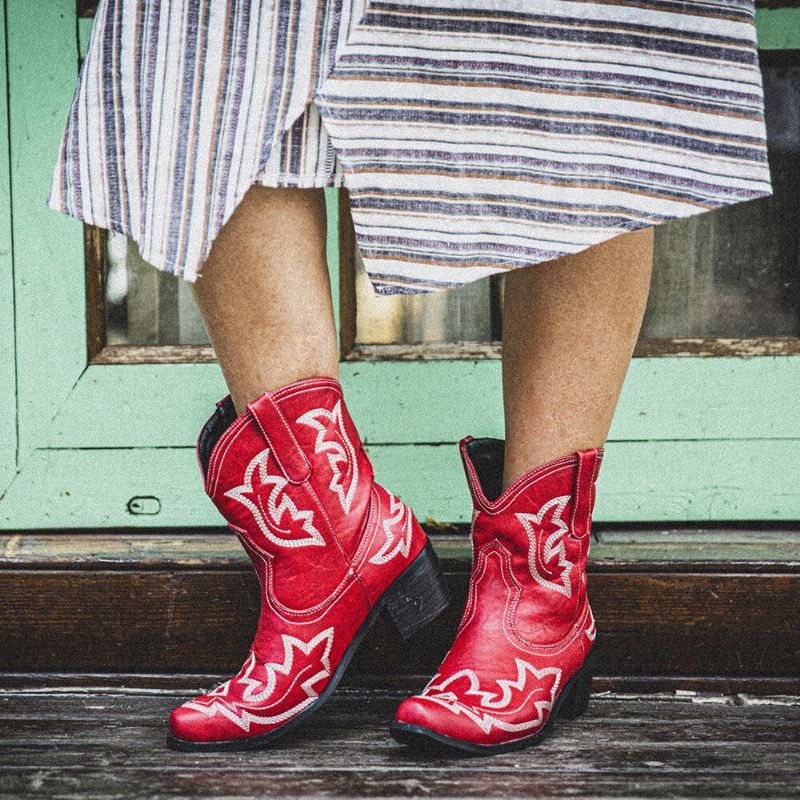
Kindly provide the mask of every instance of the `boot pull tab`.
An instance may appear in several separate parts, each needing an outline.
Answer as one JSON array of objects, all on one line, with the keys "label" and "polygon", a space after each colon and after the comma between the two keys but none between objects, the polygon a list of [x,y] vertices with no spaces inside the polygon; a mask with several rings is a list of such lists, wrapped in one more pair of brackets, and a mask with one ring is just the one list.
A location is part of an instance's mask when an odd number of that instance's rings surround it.
[{"label": "boot pull tab", "polygon": [[259,428],[266,442],[270,446],[272,455],[286,479],[293,484],[299,484],[307,480],[311,473],[311,465],[299,445],[286,419],[278,406],[269,394],[265,393],[246,406]]},{"label": "boot pull tab", "polygon": [[590,534],[591,521],[595,498],[595,483],[603,454],[603,448],[592,448],[584,450],[577,451],[578,461],[575,479],[570,527],[573,537],[582,538]]}]

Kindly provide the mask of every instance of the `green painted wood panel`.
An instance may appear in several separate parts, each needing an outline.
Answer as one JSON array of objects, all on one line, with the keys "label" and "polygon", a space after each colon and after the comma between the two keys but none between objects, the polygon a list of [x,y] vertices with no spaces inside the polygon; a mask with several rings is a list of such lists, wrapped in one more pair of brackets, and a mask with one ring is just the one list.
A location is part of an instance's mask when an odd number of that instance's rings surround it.
[{"label": "green painted wood panel", "polygon": [[[595,520],[621,522],[720,520],[795,520],[800,503],[800,487],[796,467],[798,445],[797,441],[752,440],[742,441],[609,442],[598,480]],[[109,450],[38,450],[0,502],[0,529],[193,526],[221,525],[221,519],[203,492],[193,449],[187,448]],[[457,445],[368,445],[378,478],[411,505],[420,520],[430,517],[442,522],[469,522],[471,507],[458,451]],[[138,507],[152,514],[131,514],[128,509],[131,499],[157,497],[159,501],[138,500]]]},{"label": "green painted wood panel", "polygon": [[758,8],[756,12],[757,41],[760,49],[800,49],[800,8],[780,8],[776,9]]},{"label": "green painted wood panel", "polygon": [[[22,470],[0,502],[0,528],[218,525],[221,521],[201,489],[192,446],[199,427],[226,390],[217,365],[86,365],[83,230],[81,222],[47,209],[44,203],[76,79],[78,33],[84,48],[91,28],[84,22],[76,26],[74,0],[7,0],[9,56],[11,180],[13,202],[14,278]],[[800,357],[634,359],[611,432],[599,485],[596,518],[601,521],[790,520],[800,517],[800,417],[792,410],[800,375]],[[499,361],[343,363],[342,376],[348,400],[382,479],[412,504],[417,514],[445,521],[468,521],[469,505],[455,441],[466,433],[503,435]],[[337,192],[326,192],[329,216],[328,255],[338,310]],[[761,46],[784,45],[776,18],[759,16]],[[133,496],[159,497],[159,514],[131,515],[126,506]],[[0,289],[12,277],[11,258],[0,255]],[[8,369],[7,349],[0,360],[0,369]]]},{"label": "green painted wood panel", "polygon": [[334,313],[334,319],[337,330],[339,330],[340,320],[339,262],[339,233],[338,229],[339,211],[339,195],[338,190],[328,187],[325,191],[327,222],[326,257],[328,263],[331,286],[331,291]]},{"label": "green painted wood panel", "polygon": [[26,452],[46,441],[48,424],[86,366],[86,329],[85,286],[82,223],[47,208],[45,203],[68,111],[76,84],[77,50],[74,0],[6,0],[7,16],[9,111],[10,115],[11,187],[13,202],[14,278],[16,301],[16,334],[20,465],[24,465]]},{"label": "green painted wood panel", "polygon": [[78,45],[79,55],[81,59],[84,58],[88,49],[89,42],[94,21],[94,17],[82,17],[77,20],[78,40]]},{"label": "green painted wood panel", "polygon": [[8,122],[5,16],[0,13],[0,99],[0,495],[16,472],[17,437],[16,432],[16,361],[14,327],[14,300],[11,220],[10,165]]},{"label": "green painted wood panel", "polygon": [[[632,360],[609,436],[610,440],[800,438],[800,417],[796,409],[796,389],[800,372],[800,356],[707,358],[683,356]],[[191,446],[214,405],[227,391],[216,364],[188,365],[153,364],[149,365],[91,365],[53,420],[48,440],[49,447]],[[499,360],[476,361],[378,362],[348,362],[341,364],[341,375],[350,408],[366,440],[375,443],[454,442],[466,434],[503,436],[502,402]],[[91,407],[113,409],[109,414],[86,414]]]}]

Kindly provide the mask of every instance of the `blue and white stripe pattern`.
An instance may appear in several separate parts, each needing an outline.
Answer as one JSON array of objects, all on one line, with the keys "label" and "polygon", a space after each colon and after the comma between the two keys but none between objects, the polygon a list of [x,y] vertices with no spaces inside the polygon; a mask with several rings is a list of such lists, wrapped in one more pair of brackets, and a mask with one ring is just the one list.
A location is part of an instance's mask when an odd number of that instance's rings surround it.
[{"label": "blue and white stripe pattern", "polygon": [[273,186],[347,186],[358,243],[375,290],[387,294],[438,290],[573,253],[627,231],[770,194],[762,88],[755,41],[753,0],[367,0],[101,0],[54,174],[47,206],[134,237],[145,259],[164,270],[194,281],[217,234],[252,182]]}]

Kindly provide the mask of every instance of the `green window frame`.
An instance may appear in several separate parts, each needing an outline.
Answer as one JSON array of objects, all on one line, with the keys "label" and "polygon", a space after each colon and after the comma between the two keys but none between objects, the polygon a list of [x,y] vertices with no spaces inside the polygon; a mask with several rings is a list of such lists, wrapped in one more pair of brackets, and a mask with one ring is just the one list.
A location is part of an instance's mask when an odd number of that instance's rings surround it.
[{"label": "green window frame", "polygon": [[[75,0],[4,0],[0,29],[6,59],[2,64],[0,146],[0,527],[5,530],[144,527],[220,526],[220,518],[202,491],[193,453],[196,433],[226,389],[216,363],[92,364],[88,358],[84,224],[46,208],[45,199],[75,82],[80,41],[86,37],[86,21],[77,20]],[[625,381],[599,481],[595,521],[623,522],[787,521],[800,518],[800,417],[796,410],[800,354],[779,355],[676,355],[634,358]],[[500,362],[496,359],[433,360],[341,361],[341,379],[378,474],[425,519],[468,523],[471,508],[455,443],[465,434],[503,436]],[[759,46],[766,48],[800,48],[800,9],[758,9]],[[339,286],[339,193],[326,189],[329,219],[328,255],[334,288]]]}]

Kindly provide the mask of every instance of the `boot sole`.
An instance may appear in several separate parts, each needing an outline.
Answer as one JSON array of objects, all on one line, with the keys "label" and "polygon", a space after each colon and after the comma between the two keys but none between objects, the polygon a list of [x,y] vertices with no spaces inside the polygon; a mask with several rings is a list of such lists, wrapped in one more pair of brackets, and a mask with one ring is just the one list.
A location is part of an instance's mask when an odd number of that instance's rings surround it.
[{"label": "boot sole", "polygon": [[406,639],[426,626],[449,605],[450,595],[437,557],[430,542],[426,541],[425,547],[415,559],[384,592],[374,605],[352,639],[325,689],[314,702],[278,728],[249,738],[200,742],[183,739],[169,733],[165,742],[170,749],[186,752],[208,751],[213,752],[260,749],[268,745],[291,731],[322,706],[335,691],[350,661],[364,637],[384,610],[388,611],[402,637]]},{"label": "boot sole", "polygon": [[595,644],[577,672],[567,683],[556,699],[547,720],[542,728],[534,734],[508,742],[491,745],[484,745],[447,736],[424,726],[398,722],[391,722],[389,730],[391,736],[398,742],[418,750],[425,750],[430,753],[439,753],[481,755],[490,755],[523,749],[537,745],[551,733],[553,724],[558,717],[570,720],[581,716],[588,709],[597,643],[595,639]]}]

